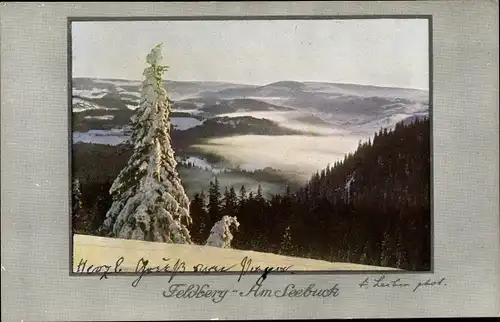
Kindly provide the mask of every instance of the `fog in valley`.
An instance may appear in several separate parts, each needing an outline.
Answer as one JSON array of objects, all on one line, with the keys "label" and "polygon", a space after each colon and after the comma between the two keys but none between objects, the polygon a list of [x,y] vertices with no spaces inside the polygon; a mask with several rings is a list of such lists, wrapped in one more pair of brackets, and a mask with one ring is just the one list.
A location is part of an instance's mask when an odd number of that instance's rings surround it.
[{"label": "fog in valley", "polygon": [[310,178],[313,173],[342,158],[347,153],[355,150],[361,137],[349,136],[324,136],[320,137],[304,136],[268,136],[246,135],[232,137],[209,139],[207,144],[198,145],[194,146],[202,151],[215,153],[226,158],[232,163],[246,170],[261,169],[268,167],[280,169],[291,178],[299,178],[304,181]]}]

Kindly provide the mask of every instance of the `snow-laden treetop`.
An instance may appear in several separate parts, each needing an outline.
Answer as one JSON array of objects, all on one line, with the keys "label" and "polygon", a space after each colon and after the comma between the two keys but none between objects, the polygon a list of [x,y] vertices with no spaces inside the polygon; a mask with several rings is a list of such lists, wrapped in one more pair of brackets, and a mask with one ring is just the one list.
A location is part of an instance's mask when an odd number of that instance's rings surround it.
[{"label": "snow-laden treetop", "polygon": [[156,85],[161,88],[162,88],[162,84],[164,72],[168,69],[168,66],[162,65],[163,59],[162,51],[163,47],[162,42],[152,49],[146,58],[147,63],[151,65],[150,67],[145,69],[143,74],[146,78],[146,82],[149,80],[156,80],[156,84],[151,83],[147,85]]},{"label": "snow-laden treetop", "polygon": [[163,43],[160,43],[153,48],[147,56],[146,60],[148,64],[155,65],[159,65],[163,62],[163,58],[162,51]]},{"label": "snow-laden treetop", "polygon": [[224,248],[231,248],[231,242],[233,238],[231,231],[231,229],[237,230],[240,225],[236,217],[233,217],[225,215],[220,221],[216,222],[212,228],[209,236],[206,243],[206,246],[210,246]]}]

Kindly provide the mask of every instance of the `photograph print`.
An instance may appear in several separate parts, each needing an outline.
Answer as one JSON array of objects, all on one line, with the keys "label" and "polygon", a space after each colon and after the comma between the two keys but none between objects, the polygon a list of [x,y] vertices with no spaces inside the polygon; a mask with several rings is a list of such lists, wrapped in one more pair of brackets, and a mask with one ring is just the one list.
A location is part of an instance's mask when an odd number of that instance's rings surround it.
[{"label": "photograph print", "polygon": [[121,270],[134,272],[143,258],[152,266],[164,267],[182,260],[186,272],[208,267],[226,267],[239,272],[243,258],[254,267],[278,267],[291,271],[428,271],[432,270],[431,147],[431,81],[429,19],[418,17],[387,18],[375,17],[331,19],[214,19],[69,21],[69,65],[71,133],[71,224],[73,272],[81,272],[86,266],[112,265],[121,257]]}]

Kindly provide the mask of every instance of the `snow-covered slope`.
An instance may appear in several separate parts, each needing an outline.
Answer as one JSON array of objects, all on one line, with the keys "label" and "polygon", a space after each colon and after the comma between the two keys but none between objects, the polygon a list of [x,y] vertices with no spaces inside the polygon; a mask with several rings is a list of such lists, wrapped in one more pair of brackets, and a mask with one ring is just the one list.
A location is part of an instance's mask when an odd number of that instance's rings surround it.
[{"label": "snow-covered slope", "polygon": [[110,111],[113,110],[117,110],[116,108],[112,108],[104,106],[94,103],[91,102],[78,97],[74,97],[72,100],[73,104],[73,112],[77,112],[75,113],[82,112],[88,110],[106,110]]},{"label": "snow-covered slope", "polygon": [[[344,270],[363,271],[384,270],[396,270],[392,268],[371,266],[348,263],[335,263],[305,258],[301,258],[251,251],[246,251],[205,246],[159,243],[131,240],[117,239],[83,235],[74,235],[74,244],[73,265],[75,273],[81,260],[87,260],[87,267],[91,265],[114,265],[119,258],[123,256],[124,260],[120,267],[125,271],[135,271],[137,264],[141,258],[149,261],[148,267],[158,266],[163,267],[169,262],[172,266],[178,259],[185,262],[186,271],[192,271],[193,267],[199,264],[209,267],[215,265],[219,267],[228,267],[234,265],[231,271],[241,271],[241,261],[246,257],[252,260],[252,267],[285,267],[292,266],[289,271],[304,271],[331,270],[335,271]],[[168,262],[164,262],[163,258],[170,258]]]}]

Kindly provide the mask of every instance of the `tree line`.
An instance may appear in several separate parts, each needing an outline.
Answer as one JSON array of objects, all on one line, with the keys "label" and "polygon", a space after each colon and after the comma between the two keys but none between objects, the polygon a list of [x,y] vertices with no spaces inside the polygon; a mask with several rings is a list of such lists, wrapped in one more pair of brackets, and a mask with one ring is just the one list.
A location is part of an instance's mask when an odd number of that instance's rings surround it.
[{"label": "tree line", "polygon": [[430,126],[428,118],[408,124],[398,123],[394,130],[383,129],[376,133],[372,141],[361,142],[355,152],[347,154],[344,159],[314,174],[310,180],[294,193],[288,187],[283,194],[265,198],[260,187],[257,191],[247,192],[243,185],[238,189],[231,187],[222,189],[217,179],[212,182],[208,191],[197,193],[191,203],[191,215],[194,223],[190,230],[194,242],[202,244],[206,239],[213,224],[225,215],[236,216],[241,225],[234,235],[233,248],[266,252],[340,262],[348,262],[413,270],[430,270],[431,251],[430,176]]},{"label": "tree line", "polygon": [[[382,129],[366,142],[360,142],[356,151],[348,154],[341,160],[312,175],[309,181],[297,189],[288,186],[283,193],[265,197],[260,186],[256,191],[247,191],[245,186],[233,187],[222,187],[218,179],[212,180],[207,191],[196,193],[190,204],[190,212],[194,222],[189,228],[193,241],[198,244],[205,244],[213,225],[225,215],[236,216],[240,224],[232,242],[232,248],[267,252],[339,262],[347,262],[381,266],[396,267],[409,270],[429,270],[431,257],[430,168],[430,122],[428,118],[408,124],[398,123],[394,129]],[[75,233],[95,234],[95,230],[102,222],[111,203],[108,193],[111,183],[99,183],[86,182],[81,184],[80,197],[73,195],[74,201],[79,198],[84,200],[83,205],[73,211],[73,229]]]}]

